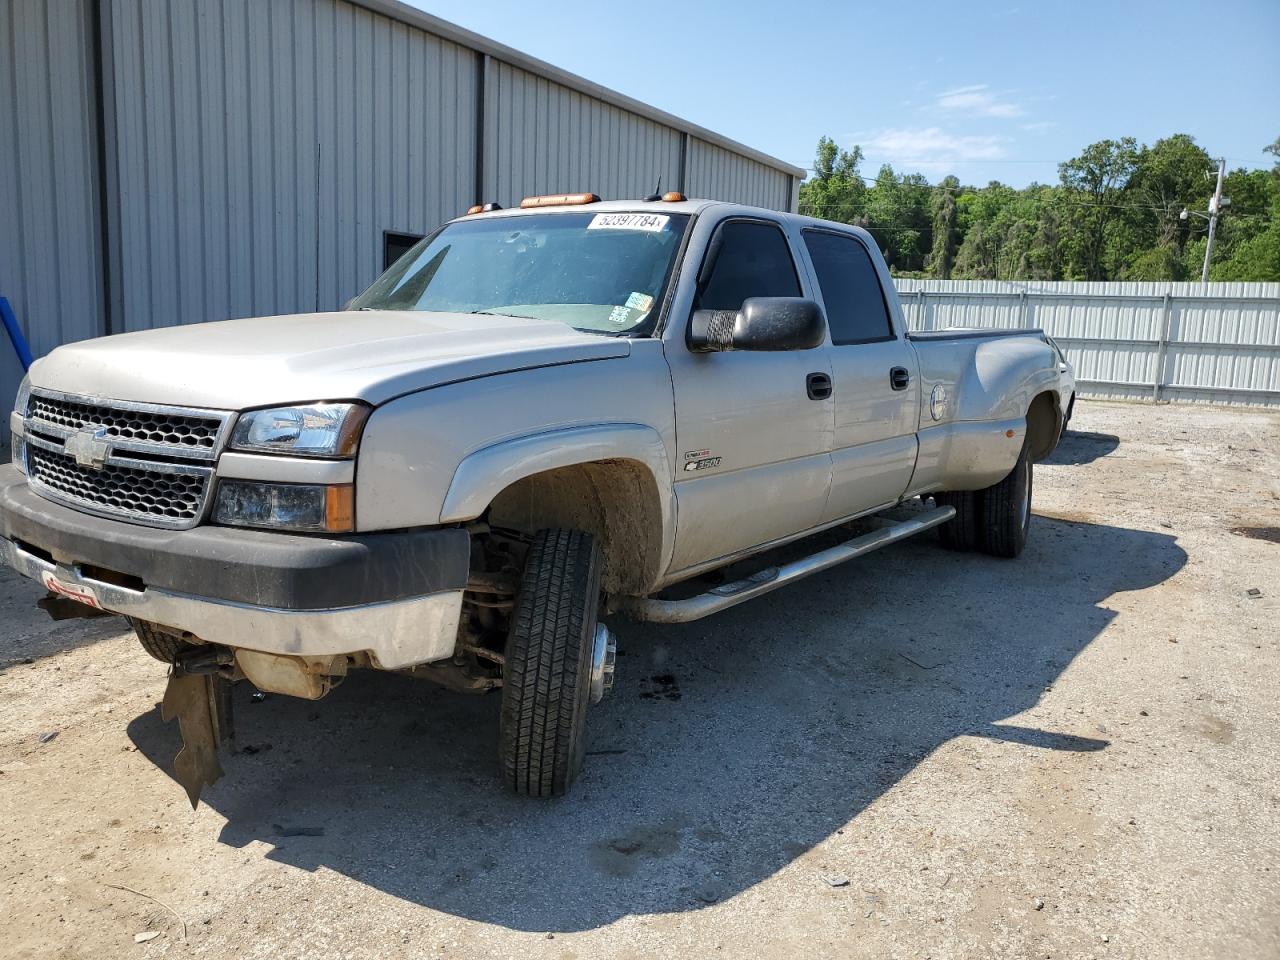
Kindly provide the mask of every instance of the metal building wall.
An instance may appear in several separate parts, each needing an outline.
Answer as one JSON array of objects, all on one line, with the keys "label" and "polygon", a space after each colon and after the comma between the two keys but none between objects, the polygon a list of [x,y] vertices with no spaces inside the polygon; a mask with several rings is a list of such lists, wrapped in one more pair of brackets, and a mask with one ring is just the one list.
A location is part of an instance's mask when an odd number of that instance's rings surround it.
[{"label": "metal building wall", "polygon": [[116,144],[116,197],[120,287],[117,330],[235,317],[336,309],[381,272],[383,230],[423,233],[469,206],[475,189],[476,56],[464,48],[340,0],[113,0],[109,3]]},{"label": "metal building wall", "polygon": [[910,329],[939,329],[949,327],[1042,328],[1060,344],[1073,365],[1082,395],[1118,398],[1150,398],[1280,406],[1280,283],[1052,282],[953,281],[899,279],[896,283]]},{"label": "metal building wall", "polygon": [[[88,0],[4,0],[0,5],[0,113],[0,295],[7,297],[37,357],[63,342],[95,336],[102,332],[101,223],[98,204],[96,103],[94,98],[91,7]],[[21,378],[22,370],[5,337],[0,332],[0,410],[7,411]],[[7,412],[0,420],[0,436],[8,452]]]},{"label": "metal building wall", "polygon": [[[590,189],[609,197],[641,197],[657,186],[770,207],[794,210],[801,170],[394,0],[0,0],[0,77],[13,79],[13,94],[0,99],[0,293],[10,298],[38,357],[64,341],[171,324],[337,308],[381,272],[384,230],[423,235],[480,199],[512,203],[530,193]],[[11,351],[0,343],[0,407],[14,394],[20,373]]]},{"label": "metal building wall", "polygon": [[799,181],[786,172],[732,152],[696,137],[689,137],[687,184],[684,191],[690,196],[744,203],[776,210],[792,211],[796,209],[793,202],[793,185]]},{"label": "metal building wall", "polygon": [[592,191],[606,198],[644,196],[652,192],[660,177],[665,189],[678,189],[681,161],[681,132],[506,63],[490,59],[486,80],[484,200],[511,206],[529,195]]}]

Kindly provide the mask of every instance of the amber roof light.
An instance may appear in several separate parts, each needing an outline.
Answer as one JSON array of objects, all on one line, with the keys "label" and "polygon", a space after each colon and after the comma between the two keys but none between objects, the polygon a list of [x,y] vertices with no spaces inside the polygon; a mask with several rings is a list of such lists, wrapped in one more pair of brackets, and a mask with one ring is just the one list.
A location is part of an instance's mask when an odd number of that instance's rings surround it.
[{"label": "amber roof light", "polygon": [[672,191],[674,192],[668,192],[662,195],[661,200],[665,202],[681,202],[686,200],[688,198],[682,193]]},{"label": "amber roof light", "polygon": [[531,208],[549,206],[572,205],[581,205],[599,202],[600,198],[593,193],[579,193],[575,194],[550,195],[527,197],[521,200],[520,208]]}]

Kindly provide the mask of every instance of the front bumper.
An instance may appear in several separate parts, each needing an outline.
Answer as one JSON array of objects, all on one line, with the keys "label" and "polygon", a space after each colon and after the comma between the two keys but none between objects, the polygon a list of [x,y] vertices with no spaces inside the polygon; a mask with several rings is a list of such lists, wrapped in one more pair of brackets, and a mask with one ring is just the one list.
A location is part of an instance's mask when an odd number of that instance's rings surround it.
[{"label": "front bumper", "polygon": [[207,526],[181,531],[158,529],[90,516],[36,496],[15,467],[0,467],[0,560],[32,580],[88,593],[104,610],[189,632],[209,643],[273,654],[313,657],[367,653],[376,667],[396,669],[447,658],[453,654],[469,562],[469,536],[458,529],[422,530],[336,537],[307,536]]}]

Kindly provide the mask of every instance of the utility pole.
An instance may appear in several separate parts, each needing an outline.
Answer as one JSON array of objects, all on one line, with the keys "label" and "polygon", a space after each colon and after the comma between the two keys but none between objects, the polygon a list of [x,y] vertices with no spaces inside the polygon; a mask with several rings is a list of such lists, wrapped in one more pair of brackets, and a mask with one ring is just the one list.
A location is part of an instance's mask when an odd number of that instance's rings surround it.
[{"label": "utility pole", "polygon": [[1225,168],[1225,158],[1220,158],[1218,166],[1216,186],[1214,193],[1209,203],[1209,223],[1206,249],[1202,272],[1202,282],[1207,283],[1209,279],[1210,262],[1215,236],[1217,222],[1223,202],[1222,193]]}]

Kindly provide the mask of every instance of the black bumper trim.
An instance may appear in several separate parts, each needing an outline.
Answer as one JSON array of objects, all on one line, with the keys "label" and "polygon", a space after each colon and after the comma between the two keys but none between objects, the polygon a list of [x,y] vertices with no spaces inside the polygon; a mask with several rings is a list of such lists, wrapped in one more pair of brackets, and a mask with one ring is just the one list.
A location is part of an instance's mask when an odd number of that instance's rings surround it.
[{"label": "black bumper trim", "polygon": [[211,526],[175,531],[146,527],[82,513],[37,496],[14,465],[0,466],[0,535],[40,548],[65,565],[88,564],[140,578],[146,585],[199,597],[285,609],[310,610],[358,606],[465,588],[471,552],[468,533],[460,529],[433,529],[337,536],[309,536]]}]

